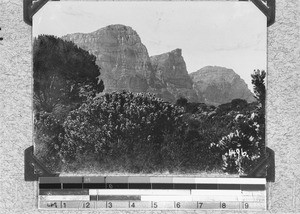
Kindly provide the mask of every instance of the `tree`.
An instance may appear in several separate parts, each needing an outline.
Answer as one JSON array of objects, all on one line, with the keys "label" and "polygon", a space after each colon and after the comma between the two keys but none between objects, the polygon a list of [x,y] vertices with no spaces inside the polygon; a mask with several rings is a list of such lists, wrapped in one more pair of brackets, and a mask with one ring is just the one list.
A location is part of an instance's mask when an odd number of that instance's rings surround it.
[{"label": "tree", "polygon": [[37,110],[40,111],[52,112],[57,106],[62,105],[66,106],[80,103],[85,100],[87,96],[91,95],[93,96],[104,89],[103,82],[96,79],[100,76],[99,67],[95,64],[96,57],[88,52],[78,47],[72,42],[63,40],[54,36],[46,35],[42,35],[34,40],[33,49],[33,67],[34,89],[34,103]]},{"label": "tree", "polygon": [[260,106],[258,107],[264,112],[262,112],[264,115],[265,105],[266,93],[265,82],[264,82],[266,75],[266,73],[263,69],[262,71],[258,70],[254,70],[254,73],[250,76],[252,77],[252,81],[255,97],[259,103]]},{"label": "tree", "polygon": [[74,110],[90,97],[94,97],[96,93],[104,90],[103,82],[96,79],[100,76],[99,67],[95,64],[96,58],[84,50],[78,47],[72,42],[65,41],[54,36],[42,35],[34,40],[33,49],[33,67],[34,89],[35,127],[35,150],[38,157],[46,166],[55,171],[58,170],[60,159],[59,152],[63,141],[64,129],[62,125],[70,110]]},{"label": "tree", "polygon": [[258,133],[261,139],[260,142],[260,151],[264,151],[261,156],[265,158],[265,107],[266,93],[265,80],[266,76],[266,72],[263,70],[256,70],[255,69],[254,74],[251,75],[252,79],[252,83],[254,88],[254,93],[256,98],[258,102],[258,107],[257,105],[256,113],[258,116],[256,121],[259,125]]}]

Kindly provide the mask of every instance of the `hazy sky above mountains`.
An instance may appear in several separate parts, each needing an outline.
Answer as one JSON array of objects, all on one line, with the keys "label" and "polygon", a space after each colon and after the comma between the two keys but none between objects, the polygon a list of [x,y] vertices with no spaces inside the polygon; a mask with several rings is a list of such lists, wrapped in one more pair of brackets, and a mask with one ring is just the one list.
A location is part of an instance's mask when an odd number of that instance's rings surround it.
[{"label": "hazy sky above mountains", "polygon": [[139,35],[143,43],[147,48],[150,56],[168,52],[180,47],[187,66],[188,73],[194,72],[207,65],[216,65],[231,68],[245,80],[252,91],[251,79],[250,75],[254,69],[266,69],[267,33],[266,18],[252,2],[227,2],[213,1],[209,2],[197,1],[148,1],[140,2],[108,1],[86,2],[79,1],[75,2],[61,1],[63,2],[49,2],[33,17],[33,37],[42,34],[49,34],[59,36],[77,32],[86,33],[92,32],[108,25],[115,24],[122,24],[132,27]]}]

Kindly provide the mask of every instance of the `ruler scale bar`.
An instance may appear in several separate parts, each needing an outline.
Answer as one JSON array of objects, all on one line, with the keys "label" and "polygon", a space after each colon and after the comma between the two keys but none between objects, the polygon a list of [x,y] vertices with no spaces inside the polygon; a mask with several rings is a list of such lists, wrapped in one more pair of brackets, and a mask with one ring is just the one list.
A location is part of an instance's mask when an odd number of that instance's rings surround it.
[{"label": "ruler scale bar", "polygon": [[39,183],[39,192],[38,203],[40,209],[152,209],[150,210],[159,209],[197,209],[212,210],[217,209],[224,210],[228,209],[237,210],[266,210],[266,179],[256,178],[209,178],[187,177],[157,177],[135,176],[107,176],[81,177],[62,177],[40,178]]},{"label": "ruler scale bar", "polygon": [[76,176],[72,177],[40,177],[39,180],[40,183],[105,183],[103,182],[110,183],[207,183],[240,184],[266,184],[265,178],[210,178],[188,177],[142,177],[134,176],[136,177],[121,176],[117,176],[111,177],[113,176],[101,177],[87,177]]},{"label": "ruler scale bar", "polygon": [[62,189],[62,187],[61,183],[40,183],[39,186],[40,189]]},{"label": "ruler scale bar", "polygon": [[71,201],[77,201],[75,200],[82,201],[89,201],[90,199],[89,195],[42,195],[44,196],[39,196],[40,201],[41,200],[48,201],[62,201],[66,200]]},{"label": "ruler scale bar", "polygon": [[265,179],[257,178],[250,179],[248,178],[200,178],[162,177],[149,177],[147,180],[147,177],[132,177],[134,178],[123,176],[124,177],[101,177],[100,178],[94,177],[41,177],[39,183],[40,188],[42,189],[50,187],[53,185],[54,189],[61,188],[60,184],[64,188],[77,186],[81,188],[85,187],[92,188],[88,186],[98,185],[102,188],[111,188],[110,183],[114,187],[126,188],[130,188],[130,186],[140,185],[144,185],[148,187],[152,186],[153,189],[153,184],[159,188],[165,188],[162,186],[167,186],[172,189],[183,184],[187,185],[187,188],[208,189],[256,189],[261,190],[265,188],[266,183]]},{"label": "ruler scale bar", "polygon": [[104,201],[111,200],[141,200],[141,196],[139,195],[98,195],[97,198],[98,202],[100,200],[106,200]]},{"label": "ruler scale bar", "polygon": [[61,189],[40,189],[39,191],[39,195],[89,195],[89,190],[87,189],[73,189],[69,190]]},{"label": "ruler scale bar", "polygon": [[96,209],[152,209],[150,210],[159,209],[191,209],[198,210],[196,209],[209,210],[213,209],[228,210],[232,209],[235,210],[265,210],[266,205],[262,203],[246,202],[237,202],[223,201],[219,202],[205,201],[124,201],[112,200],[110,201],[83,201],[54,201],[50,202],[44,201],[40,202],[40,208],[43,209]]},{"label": "ruler scale bar", "polygon": [[229,189],[227,190],[234,189],[249,190],[256,191],[265,190],[265,185],[259,184],[245,184],[243,185],[235,184],[182,184],[159,183],[143,184],[144,183],[137,184],[119,183],[95,184],[86,184],[68,183],[70,184],[64,183],[40,183],[39,186],[40,189],[209,189],[213,190],[220,189]]},{"label": "ruler scale bar", "polygon": [[176,196],[158,196],[154,195],[152,196],[141,196],[141,200],[144,201],[185,201],[220,201],[224,200],[231,201],[242,201],[242,197],[238,196],[224,196],[218,195],[218,196],[194,195]]},{"label": "ruler scale bar", "polygon": [[151,183],[129,183],[129,189],[150,189],[152,188]]},{"label": "ruler scale bar", "polygon": [[[147,190],[149,189],[134,190],[128,189],[130,190],[113,190],[115,189],[104,190],[98,189],[100,190],[96,190],[96,194],[99,195],[166,195],[164,196],[171,195],[190,195],[192,191],[188,190]],[[90,190],[89,194],[95,194],[95,190]]]},{"label": "ruler scale bar", "polygon": [[84,189],[106,189],[106,187],[105,183],[84,183],[83,186]]}]

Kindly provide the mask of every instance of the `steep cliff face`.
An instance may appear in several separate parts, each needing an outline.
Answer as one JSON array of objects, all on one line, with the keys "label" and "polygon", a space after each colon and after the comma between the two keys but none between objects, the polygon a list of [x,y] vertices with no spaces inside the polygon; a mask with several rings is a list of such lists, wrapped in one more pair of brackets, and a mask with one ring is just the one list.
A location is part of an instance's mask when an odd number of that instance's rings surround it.
[{"label": "steep cliff face", "polygon": [[207,66],[189,75],[187,71],[186,66],[181,49],[176,49],[172,51],[158,55],[149,57],[147,49],[142,43],[138,34],[130,27],[122,25],[110,25],[93,32],[85,34],[81,33],[70,34],[62,37],[64,39],[72,42],[96,56],[96,63],[101,69],[101,74],[100,78],[103,80],[105,88],[104,92],[127,90],[134,92],[151,92],[155,94],[166,101],[175,102],[178,98],[183,97],[187,98],[189,102],[204,102],[210,104],[217,105],[229,102],[233,99],[238,98],[244,99],[250,102],[255,101],[252,94],[245,83],[233,70],[215,66]]},{"label": "steep cliff face", "polygon": [[205,103],[216,105],[231,102],[231,100],[239,98],[240,99],[244,99],[248,102],[252,102],[255,101],[252,92],[248,89],[247,85],[243,79],[231,69],[226,68],[217,66],[207,66],[195,72],[190,74],[190,76],[194,83],[193,87],[197,92],[198,95],[203,97]]},{"label": "steep cliff face", "polygon": [[186,69],[186,64],[182,56],[182,50],[180,49],[175,49],[173,51],[159,55],[152,56],[150,57],[152,66],[155,71],[155,73],[156,77],[164,83],[167,84],[171,84],[178,88],[181,88],[192,89],[192,81],[190,78]]},{"label": "steep cliff face", "polygon": [[191,102],[198,102],[198,97],[195,90],[193,88],[193,82],[189,76],[186,68],[186,64],[182,55],[182,49],[175,49],[173,51],[150,57],[153,70],[154,70],[155,76],[158,79],[165,85],[164,89],[173,95],[173,99],[177,100],[178,98],[183,97],[187,98]]},{"label": "steep cliff face", "polygon": [[130,27],[119,25],[111,25],[104,28],[102,28],[94,32],[86,34],[78,33],[64,36],[63,39],[72,41],[80,47],[90,52],[96,56],[96,62],[101,69],[101,74],[100,78],[103,80],[105,87],[105,92],[108,92],[118,90],[129,90],[135,92],[146,92],[148,88],[148,84],[147,79],[150,79],[152,71],[150,60],[146,47],[141,42],[141,40],[137,33]]},{"label": "steep cliff face", "polygon": [[96,62],[101,69],[101,74],[100,78],[103,80],[105,88],[104,92],[127,90],[134,92],[151,92],[157,94],[158,97],[170,102],[175,102],[177,98],[182,96],[187,97],[190,101],[197,102],[197,95],[192,86],[192,82],[187,72],[185,63],[181,54],[181,50],[179,49],[161,55],[150,57],[146,48],[142,43],[138,34],[130,27],[122,25],[111,25],[88,34],[79,33],[66,35],[62,38],[73,42],[83,49],[87,50],[96,56]]}]

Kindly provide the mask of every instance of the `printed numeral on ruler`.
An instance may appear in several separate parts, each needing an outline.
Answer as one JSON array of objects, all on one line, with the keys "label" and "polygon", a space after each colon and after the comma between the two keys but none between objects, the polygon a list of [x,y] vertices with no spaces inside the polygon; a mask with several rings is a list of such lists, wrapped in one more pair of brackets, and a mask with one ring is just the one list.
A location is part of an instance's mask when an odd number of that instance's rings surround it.
[{"label": "printed numeral on ruler", "polygon": [[40,201],[39,208],[44,209],[96,209],[119,209],[117,208],[130,209],[206,209],[204,210],[213,209],[236,209],[265,210],[265,206],[264,202],[211,202],[189,201],[175,201],[171,202],[163,201],[127,201],[122,201],[63,201]]}]

